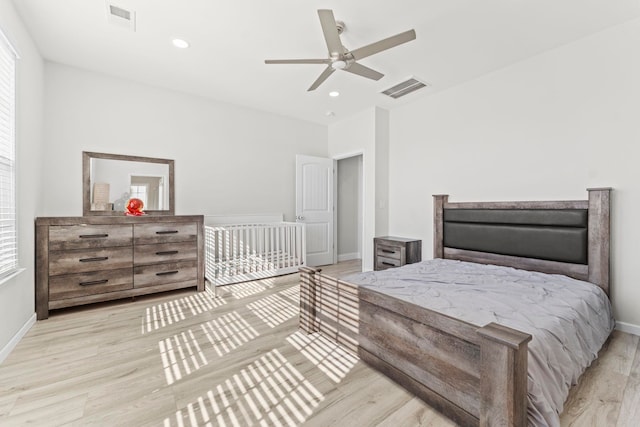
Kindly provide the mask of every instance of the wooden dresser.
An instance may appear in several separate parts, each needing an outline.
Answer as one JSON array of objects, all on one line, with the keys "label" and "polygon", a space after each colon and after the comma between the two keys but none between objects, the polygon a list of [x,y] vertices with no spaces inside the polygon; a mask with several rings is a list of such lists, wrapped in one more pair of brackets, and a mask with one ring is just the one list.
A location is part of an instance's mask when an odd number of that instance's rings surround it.
[{"label": "wooden dresser", "polygon": [[374,270],[377,271],[422,261],[421,246],[421,240],[390,236],[374,237]]},{"label": "wooden dresser", "polygon": [[37,319],[46,319],[50,315],[48,310],[196,286],[198,291],[204,291],[204,235],[203,216],[148,216],[137,217],[113,216],[57,217],[42,217],[36,219],[36,285],[35,294]]}]

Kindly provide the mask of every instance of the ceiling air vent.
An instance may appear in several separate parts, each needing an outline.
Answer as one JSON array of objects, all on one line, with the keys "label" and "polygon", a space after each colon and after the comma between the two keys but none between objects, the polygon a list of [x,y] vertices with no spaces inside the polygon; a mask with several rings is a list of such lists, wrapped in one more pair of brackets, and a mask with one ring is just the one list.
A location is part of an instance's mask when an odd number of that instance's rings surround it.
[{"label": "ceiling air vent", "polygon": [[413,92],[419,89],[429,86],[428,84],[417,79],[413,77],[407,80],[400,83],[380,93],[396,99]]},{"label": "ceiling air vent", "polygon": [[135,32],[136,26],[136,15],[135,11],[129,10],[119,5],[113,4],[109,0],[106,2],[107,10],[107,15],[109,22],[113,24],[130,30]]}]

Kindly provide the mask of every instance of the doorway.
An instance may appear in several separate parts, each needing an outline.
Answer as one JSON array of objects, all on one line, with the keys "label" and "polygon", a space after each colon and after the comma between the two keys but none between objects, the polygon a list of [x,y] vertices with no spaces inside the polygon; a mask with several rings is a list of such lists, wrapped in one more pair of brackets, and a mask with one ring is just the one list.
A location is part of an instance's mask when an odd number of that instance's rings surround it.
[{"label": "doorway", "polygon": [[336,189],[336,234],[335,238],[338,262],[362,258],[363,220],[363,154],[337,159]]}]

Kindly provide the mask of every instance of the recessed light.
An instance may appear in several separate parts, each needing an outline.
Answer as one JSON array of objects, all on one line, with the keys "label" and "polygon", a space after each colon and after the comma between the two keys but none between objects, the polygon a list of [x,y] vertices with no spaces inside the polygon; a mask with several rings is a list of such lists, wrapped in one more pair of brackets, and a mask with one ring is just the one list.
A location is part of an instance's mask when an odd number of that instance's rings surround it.
[{"label": "recessed light", "polygon": [[341,94],[337,91],[331,91],[330,93],[329,91],[329,96],[332,97],[337,97]]},{"label": "recessed light", "polygon": [[189,47],[191,45],[186,41],[185,40],[176,38],[172,40],[173,45],[178,48],[184,49]]},{"label": "recessed light", "polygon": [[335,116],[335,112],[332,111],[328,111],[324,114],[328,117],[332,117]]}]

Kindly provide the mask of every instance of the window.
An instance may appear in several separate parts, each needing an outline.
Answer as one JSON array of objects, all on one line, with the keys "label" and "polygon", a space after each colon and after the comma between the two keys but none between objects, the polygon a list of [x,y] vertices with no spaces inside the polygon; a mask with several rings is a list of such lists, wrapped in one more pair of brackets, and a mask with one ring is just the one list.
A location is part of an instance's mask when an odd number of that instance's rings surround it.
[{"label": "window", "polygon": [[1,30],[0,33],[0,278],[12,274],[17,268],[16,206],[15,197],[15,65],[17,57],[15,51],[9,43]]}]

